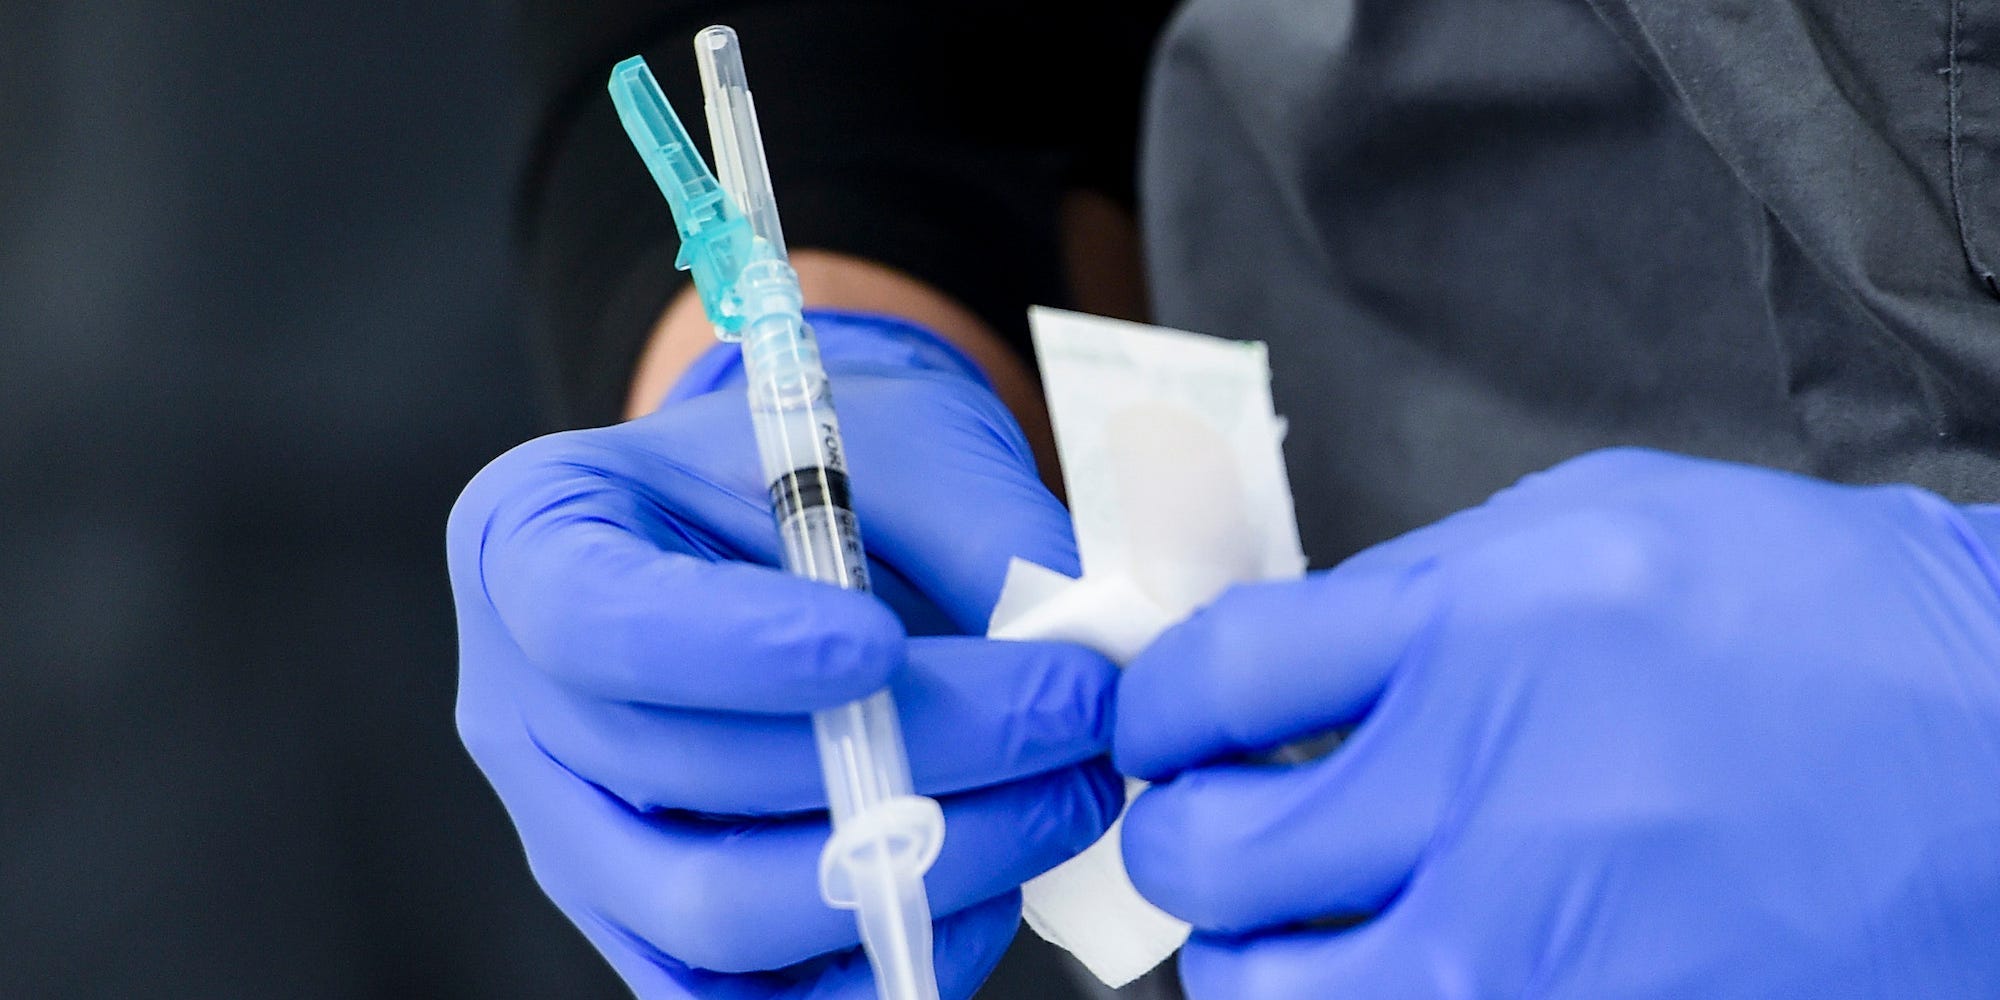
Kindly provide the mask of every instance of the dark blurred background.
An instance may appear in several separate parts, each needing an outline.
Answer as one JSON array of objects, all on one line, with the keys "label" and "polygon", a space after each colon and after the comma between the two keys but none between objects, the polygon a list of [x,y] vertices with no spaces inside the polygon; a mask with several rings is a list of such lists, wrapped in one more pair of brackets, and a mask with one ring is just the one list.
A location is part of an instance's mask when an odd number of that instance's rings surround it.
[{"label": "dark blurred background", "polygon": [[509,203],[525,118],[514,84],[506,4],[0,3],[0,765],[0,998],[580,998],[625,996],[589,949],[534,889],[502,811],[456,742],[452,726],[454,643],[442,552],[442,524],[457,489],[486,460],[537,429],[509,269]]}]

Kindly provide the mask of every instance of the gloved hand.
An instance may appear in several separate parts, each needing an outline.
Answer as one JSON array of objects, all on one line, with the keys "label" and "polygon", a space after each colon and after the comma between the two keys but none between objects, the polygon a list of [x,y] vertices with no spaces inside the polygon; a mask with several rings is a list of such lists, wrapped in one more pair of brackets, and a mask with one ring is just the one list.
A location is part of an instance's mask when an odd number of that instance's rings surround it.
[{"label": "gloved hand", "polygon": [[[1125,772],[1163,782],[1136,799],[1124,829],[1123,852],[1136,886],[1198,928],[1180,963],[1193,998],[1589,998],[1883,998],[2000,997],[2000,510],[1955,507],[1913,487],[1850,488],[1759,469],[1631,450],[1592,454],[1527,479],[1481,506],[1372,549],[1304,581],[1239,588],[1162,637],[1129,666],[1120,686],[1113,757]],[[1246,754],[1356,723],[1350,739],[1322,760],[1295,766],[1246,763]]]},{"label": "gloved hand", "polygon": [[819,897],[816,862],[829,827],[808,712],[893,687],[919,793],[941,797],[948,833],[927,881],[936,927],[937,972],[945,996],[965,997],[986,977],[1018,926],[1018,884],[1086,847],[1109,825],[1123,794],[1107,759],[1112,665],[1078,646],[979,639],[1011,555],[1075,570],[1068,515],[1037,480],[1027,444],[1009,415],[964,358],[924,332],[887,318],[812,313],[843,421],[853,493],[879,599],[784,575],[737,364],[726,349],[703,358],[657,414],[618,426],[554,435],[509,451],[473,480],[453,511],[447,535],[462,647],[458,722],[464,741],[507,805],[541,885],[642,997],[874,997],[851,911],[830,909]]}]

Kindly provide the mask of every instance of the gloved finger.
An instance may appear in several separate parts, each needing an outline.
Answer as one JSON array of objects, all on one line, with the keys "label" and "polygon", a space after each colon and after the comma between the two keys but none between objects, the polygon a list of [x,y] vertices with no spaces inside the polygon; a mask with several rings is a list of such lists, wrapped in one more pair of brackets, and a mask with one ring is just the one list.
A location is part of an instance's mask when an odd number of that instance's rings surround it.
[{"label": "gloved finger", "polygon": [[1191,769],[1140,794],[1129,809],[1122,830],[1124,860],[1134,884],[1151,902],[1203,931],[1238,934],[1311,920],[1373,914],[1389,903],[1409,881],[1434,838],[1447,801],[1452,773],[1445,739],[1411,738],[1393,693],[1361,729],[1329,757],[1296,766],[1225,765]]},{"label": "gloved finger", "polygon": [[[481,764],[507,799],[539,881],[567,911],[610,924],[696,968],[727,972],[775,969],[859,943],[851,913],[826,907],[818,889],[818,857],[829,831],[825,817],[732,821],[675,814],[639,815],[602,790],[578,778],[522,739],[502,745],[482,743]],[[1008,891],[1092,843],[1108,827],[1123,798],[1120,780],[1103,762],[1094,762],[944,799],[947,836],[938,860],[925,878],[934,915],[942,916]]]},{"label": "gloved finger", "polygon": [[[852,914],[825,906],[818,891],[818,856],[829,830],[822,818],[731,825],[706,820],[639,817],[626,813],[627,837],[603,840],[606,850],[587,861],[602,915],[696,967],[726,972],[776,968],[858,943]],[[1122,798],[1119,782],[1106,766],[1091,764],[944,799],[947,841],[925,881],[934,915],[948,914],[1010,889],[1083,849],[1107,828]],[[656,884],[642,876],[646,871],[663,875]]]},{"label": "gloved finger", "polygon": [[1179,964],[1182,981],[1189,1000],[1219,1000],[1239,998],[1311,998],[1315,1000],[1370,1000],[1393,997],[1399,1000],[1461,1000],[1492,995],[1477,990],[1475,972],[1449,960],[1447,950],[1438,943],[1406,929],[1394,910],[1379,920],[1344,930],[1314,930],[1236,938],[1196,934],[1183,948]]},{"label": "gloved finger", "polygon": [[[1115,666],[1091,650],[1065,643],[1000,642],[978,638],[952,637],[911,640],[907,667],[892,683],[917,791],[935,796],[1014,780],[1097,757],[1108,751]],[[804,715],[759,715],[671,709],[629,702],[574,697],[547,679],[529,676],[519,682],[530,689],[519,699],[523,720],[537,743],[556,760],[639,810],[670,809],[738,815],[769,815],[827,808],[810,718]]]},{"label": "gloved finger", "polygon": [[[605,697],[685,707],[751,711],[801,711],[839,703],[879,690],[900,662],[903,635],[892,613],[872,598],[755,566],[715,562],[661,548],[646,522],[645,498],[606,465],[629,461],[629,455],[557,436],[526,445],[484,472],[455,511],[451,533],[455,576],[476,581],[526,659],[563,682]],[[511,485],[493,489],[481,483],[489,474]]]},{"label": "gloved finger", "polygon": [[870,556],[894,567],[931,598],[967,633],[983,633],[1011,558],[1019,557],[1071,575],[1079,572],[1069,513],[1038,479],[1031,454],[1011,416],[993,395],[960,379],[929,375],[902,375],[878,390],[841,397],[856,510]]},{"label": "gloved finger", "polygon": [[[597,921],[582,922],[585,932],[641,1000],[692,998],[737,1000],[875,1000],[877,994],[866,954],[854,948],[773,972],[738,974],[719,973],[693,969],[643,942]],[[1010,891],[938,920],[934,926],[933,963],[942,1000],[962,1000],[972,995],[996,967],[1019,928],[1020,901],[1018,891]]]},{"label": "gloved finger", "polygon": [[1382,692],[1408,647],[1420,640],[1437,616],[1442,592],[1432,560],[1377,559],[1361,565],[1344,565],[1298,580],[1237,586],[1197,614],[1161,635],[1128,666],[1119,684],[1113,756],[1122,772],[1150,780],[1223,756],[1264,750],[1358,720]]},{"label": "gloved finger", "polygon": [[[839,370],[841,421],[855,509],[869,558],[933,602],[962,632],[983,633],[1011,557],[1021,557],[1074,576],[1078,568],[1068,512],[1041,483],[1019,426],[992,392],[960,376],[896,367],[849,366]],[[700,511],[709,532],[688,542],[723,555],[774,564],[778,554],[745,407],[733,393],[719,393],[674,404],[649,417],[595,433],[615,435],[628,477],[657,491],[666,507]],[[737,499],[735,504],[716,503],[717,494]]]}]

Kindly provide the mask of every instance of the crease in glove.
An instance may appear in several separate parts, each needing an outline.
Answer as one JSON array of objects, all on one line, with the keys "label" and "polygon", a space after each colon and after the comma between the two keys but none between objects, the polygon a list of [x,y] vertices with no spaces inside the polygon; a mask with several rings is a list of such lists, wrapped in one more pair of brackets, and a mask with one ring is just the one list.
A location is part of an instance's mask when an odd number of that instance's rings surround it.
[{"label": "crease in glove", "polygon": [[[987,632],[992,638],[1071,641],[1090,647],[1123,665],[1162,632],[1238,582],[1299,577],[1305,566],[1282,455],[1283,421],[1273,413],[1268,356],[1262,343],[1233,341],[1039,307],[1029,317],[1070,503],[1083,575],[1076,579],[1024,560],[1012,560]],[[1122,987],[1167,959],[1187,939],[1189,926],[1148,903],[1132,885],[1119,850],[1123,816],[1088,850],[1023,886],[1023,917],[1036,934],[1068,951],[1108,987]],[[1135,779],[1128,784],[1128,801],[1146,786]]]}]

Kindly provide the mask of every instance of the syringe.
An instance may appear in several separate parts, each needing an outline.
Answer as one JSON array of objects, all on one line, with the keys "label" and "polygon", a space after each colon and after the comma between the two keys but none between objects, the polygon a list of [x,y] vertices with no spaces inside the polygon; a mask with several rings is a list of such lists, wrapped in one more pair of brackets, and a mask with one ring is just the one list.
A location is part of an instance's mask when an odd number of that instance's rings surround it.
[{"label": "syringe", "polygon": [[[852,510],[839,427],[811,328],[804,322],[798,278],[788,262],[756,119],[734,30],[710,26],[695,39],[720,185],[706,168],[641,57],[615,66],[609,86],[622,121],[669,203],[683,243],[676,266],[691,271],[706,312],[720,339],[741,342],[753,423],[787,569],[797,575],[855,590],[869,589],[866,561]],[[821,894],[832,907],[853,908],[882,1000],[937,1000],[930,914],[922,878],[938,854],[944,834],[942,813],[935,801],[914,794],[895,705],[887,689],[864,699],[814,713],[813,725],[834,829],[820,856]]]}]

